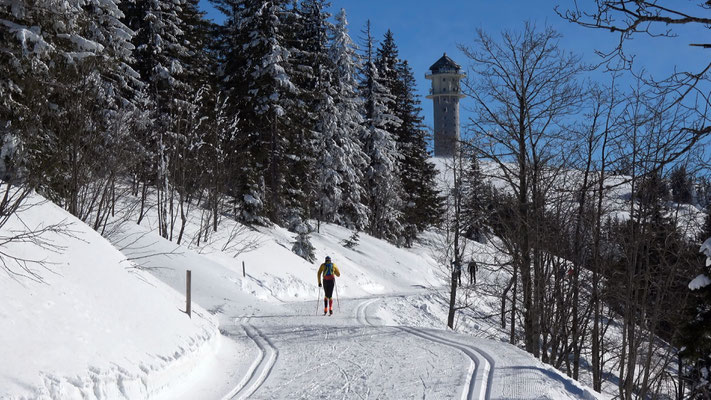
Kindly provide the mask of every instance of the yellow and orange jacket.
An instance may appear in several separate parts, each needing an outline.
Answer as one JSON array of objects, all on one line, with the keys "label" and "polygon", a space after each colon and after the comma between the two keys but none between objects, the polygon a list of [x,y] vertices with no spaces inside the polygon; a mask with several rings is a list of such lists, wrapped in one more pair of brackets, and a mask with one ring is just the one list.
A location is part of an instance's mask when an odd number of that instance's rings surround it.
[{"label": "yellow and orange jacket", "polygon": [[333,280],[334,276],[340,277],[340,272],[335,264],[331,263],[332,268],[331,268],[327,267],[326,263],[320,264],[317,274],[318,284],[321,285],[321,276],[323,275],[323,280]]}]

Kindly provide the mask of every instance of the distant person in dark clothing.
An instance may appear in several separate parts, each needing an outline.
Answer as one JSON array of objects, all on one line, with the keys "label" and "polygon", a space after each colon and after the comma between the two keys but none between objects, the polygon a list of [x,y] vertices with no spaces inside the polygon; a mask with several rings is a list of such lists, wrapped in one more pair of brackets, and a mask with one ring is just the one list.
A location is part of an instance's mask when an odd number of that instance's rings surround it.
[{"label": "distant person in dark clothing", "polygon": [[470,278],[470,285],[476,284],[476,274],[478,267],[477,263],[473,260],[471,260],[468,265],[468,270]]},{"label": "distant person in dark clothing", "polygon": [[461,279],[461,265],[458,261],[454,260],[453,259],[452,263],[455,275],[458,282],[458,286],[460,287],[462,286]]}]

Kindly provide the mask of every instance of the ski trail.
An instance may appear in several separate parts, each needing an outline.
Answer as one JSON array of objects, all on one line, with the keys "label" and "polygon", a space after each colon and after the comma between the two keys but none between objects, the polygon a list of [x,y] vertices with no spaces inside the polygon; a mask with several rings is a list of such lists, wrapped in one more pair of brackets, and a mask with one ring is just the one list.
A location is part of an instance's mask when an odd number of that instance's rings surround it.
[{"label": "ski trail", "polygon": [[465,383],[467,390],[462,393],[462,400],[468,399],[470,400],[477,399],[490,399],[493,380],[494,362],[492,358],[479,348],[442,337],[421,328],[405,327],[398,327],[403,331],[432,342],[451,347],[458,350],[467,356],[471,362],[469,370],[469,374]]},{"label": "ski trail", "polygon": [[[247,372],[240,382],[227,394],[221,398],[224,400],[233,399],[247,384],[253,377],[258,367],[262,362],[264,358],[265,354],[262,348],[258,344],[257,346],[259,353],[255,358]],[[244,325],[247,317],[235,318],[236,324]],[[248,334],[247,336],[253,340]]]},{"label": "ski trail", "polygon": [[[465,346],[479,354],[486,360],[485,370],[489,372],[485,372],[486,376],[486,385],[485,383],[486,391],[486,399],[489,399],[491,397],[491,393],[493,386],[496,363],[493,357],[486,351],[477,346],[471,345],[473,344],[463,343],[453,339],[449,339],[449,341],[455,344]],[[442,337],[431,331],[428,334],[435,337]],[[447,340],[447,339],[441,338]]]},{"label": "ski trail", "polygon": [[[462,394],[462,400],[490,399],[493,380],[494,366],[494,361],[492,357],[477,347],[457,342],[453,340],[439,336],[431,332],[421,328],[407,327],[397,327],[402,331],[429,341],[434,343],[451,347],[461,352],[470,359],[470,363],[467,378],[464,385],[465,389]],[[361,325],[370,326],[376,326],[368,319],[367,308],[379,299],[369,299],[358,304],[355,310],[356,318]]]},{"label": "ski trail", "polygon": [[222,399],[246,399],[259,389],[269,376],[275,364],[279,354],[278,350],[268,338],[257,328],[251,324],[249,317],[243,317],[240,320],[247,336],[258,346],[259,353],[250,367],[247,373],[240,383],[227,395]]},{"label": "ski trail", "polygon": [[361,325],[368,326],[375,326],[369,319],[366,311],[369,306],[374,303],[378,299],[371,299],[360,302],[356,307],[355,312],[356,319]]}]

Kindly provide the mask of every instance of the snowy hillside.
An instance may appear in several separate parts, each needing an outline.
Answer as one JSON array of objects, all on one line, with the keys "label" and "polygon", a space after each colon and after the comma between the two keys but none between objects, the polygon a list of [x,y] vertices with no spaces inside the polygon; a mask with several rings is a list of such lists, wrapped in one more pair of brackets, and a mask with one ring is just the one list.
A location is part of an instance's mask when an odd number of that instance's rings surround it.
[{"label": "snowy hillside", "polygon": [[[443,294],[444,270],[436,264],[438,235],[431,234],[412,249],[403,249],[363,234],[353,250],[342,245],[352,232],[332,224],[322,224],[319,232],[312,235],[318,263],[310,264],[290,252],[295,235],[278,227],[249,230],[227,219],[222,220],[220,230],[200,245],[179,246],[160,237],[150,229],[156,217],[149,215],[141,227],[128,222],[110,236],[116,247],[156,276],[178,290],[182,290],[184,269],[193,269],[194,300],[219,318],[222,333],[234,341],[221,359],[208,361],[187,383],[168,392],[168,398],[189,398],[196,393],[207,393],[216,398],[226,393],[242,398],[315,398],[335,393],[350,396],[453,398],[597,398],[591,392],[520,350],[503,342],[506,335],[497,328],[495,321],[459,319],[457,325],[467,336],[445,331],[446,305]],[[343,273],[337,284],[336,314],[332,317],[322,317],[322,291],[316,286],[315,271],[325,255],[330,255]],[[472,243],[470,251],[483,259],[493,259],[492,249]],[[199,217],[187,223],[185,237],[193,239],[199,231]],[[491,312],[487,305],[492,300],[483,294],[479,302],[482,315]],[[242,248],[235,243],[253,243],[248,251],[220,251],[229,248]],[[320,372],[327,366],[333,377],[324,382]],[[498,279],[496,274],[483,271],[481,279]],[[211,384],[194,376],[212,376]],[[244,261],[246,276],[241,275]]]},{"label": "snowy hillside", "polygon": [[184,313],[185,299],[150,275],[138,269],[97,233],[53,204],[35,195],[29,199],[31,206],[13,215],[9,223],[3,227],[3,236],[18,235],[34,230],[50,227],[64,232],[46,232],[41,235],[42,247],[36,241],[28,239],[2,244],[3,259],[14,273],[30,274],[10,259],[42,261],[44,266],[32,262],[24,264],[36,275],[35,279],[7,273],[0,280],[1,323],[0,336],[0,398],[43,398],[62,399],[85,398],[146,398],[177,382],[216,345],[219,337],[216,319],[198,306],[194,307],[192,320]]},{"label": "snowy hillside", "polygon": [[[445,330],[446,304],[443,294],[444,271],[436,264],[438,235],[430,233],[413,249],[402,249],[363,234],[353,250],[342,245],[352,232],[326,223],[311,237],[319,262],[329,254],[342,272],[337,287],[334,317],[322,316],[322,293],[315,283],[317,264],[308,263],[290,251],[294,235],[278,227],[249,230],[229,220],[222,221],[220,230],[199,245],[178,245],[157,235],[151,228],[156,216],[149,214],[141,226],[131,222],[120,223],[108,236],[116,248],[53,205],[46,202],[19,215],[28,226],[66,219],[73,222],[71,237],[52,235],[53,244],[64,247],[58,254],[51,254],[52,272],[40,271],[46,283],[3,279],[4,318],[13,328],[1,332],[3,341],[14,345],[2,349],[3,365],[0,398],[159,398],[163,399],[274,398],[370,397],[389,398],[593,399],[602,397],[508,343],[494,320],[461,315],[456,325],[461,334]],[[192,269],[194,307],[192,320],[184,314],[185,269]],[[497,300],[481,293],[477,310],[483,315],[492,311],[488,304]],[[488,247],[472,243],[470,251],[478,257],[496,257]],[[186,238],[199,232],[199,221],[191,220],[186,227]],[[30,247],[16,246],[13,254],[27,257]],[[497,274],[483,271],[480,280],[496,281]],[[246,250],[235,243],[250,243]]]},{"label": "snowy hillside", "polygon": [[[47,201],[18,214],[27,227],[72,220],[69,235],[51,234],[47,238],[57,251],[39,250],[33,243],[13,244],[7,248],[16,257],[46,258],[47,269],[35,266],[44,283],[17,277],[3,281],[4,320],[18,329],[4,330],[2,340],[18,344],[2,350],[3,359],[16,360],[5,368],[0,393],[8,398],[46,396],[50,398],[231,398],[312,398],[337,393],[348,396],[455,398],[605,398],[508,343],[509,332],[500,326],[500,292],[511,276],[503,267],[506,257],[497,250],[496,237],[488,244],[464,241],[464,258],[480,262],[476,288],[461,292],[459,301],[467,307],[456,313],[455,332],[446,330],[448,270],[442,266],[444,239],[434,231],[426,232],[411,249],[401,248],[361,233],[359,243],[351,249],[343,245],[353,232],[337,225],[323,224],[311,236],[317,262],[310,263],[291,252],[296,235],[278,226],[248,228],[223,215],[217,233],[205,228],[200,209],[189,214],[181,246],[157,235],[157,211],[149,208],[140,225],[136,224],[136,198],[124,196],[118,215],[104,234],[109,242]],[[336,315],[322,317],[322,292],[316,285],[315,272],[325,256],[330,255],[343,273],[337,284]],[[611,214],[624,219],[631,189],[622,177],[610,177],[605,209]],[[185,270],[192,270],[193,320],[184,315]],[[676,206],[679,221],[698,221],[703,214],[693,206]],[[451,182],[445,160],[435,158],[444,189]],[[339,378],[323,383],[317,373],[327,364]],[[621,326],[613,322],[608,329],[612,343],[622,336]],[[611,396],[616,386],[608,381],[602,390]],[[16,219],[9,229],[19,230],[22,225]],[[580,380],[590,381],[585,371]]]},{"label": "snowy hillside", "polygon": [[[606,175],[604,185],[604,198],[603,207],[606,216],[622,221],[628,220],[630,215],[632,192],[632,186],[631,177],[622,175]],[[676,221],[678,228],[688,237],[694,239],[698,233],[706,215],[702,207],[697,204],[683,204],[666,201],[667,213],[666,217]],[[571,205],[575,205],[576,200],[569,192],[569,187],[579,187],[583,179],[583,172],[575,170],[566,170],[554,179],[556,194],[563,194]],[[511,192],[510,183],[504,179],[501,167],[490,161],[480,161],[480,165],[484,179],[497,189],[503,192]],[[454,187],[453,178],[453,163],[452,159],[438,157],[431,160],[439,172],[438,176],[440,189],[450,190]],[[464,161],[463,167],[468,169],[468,162]]]}]

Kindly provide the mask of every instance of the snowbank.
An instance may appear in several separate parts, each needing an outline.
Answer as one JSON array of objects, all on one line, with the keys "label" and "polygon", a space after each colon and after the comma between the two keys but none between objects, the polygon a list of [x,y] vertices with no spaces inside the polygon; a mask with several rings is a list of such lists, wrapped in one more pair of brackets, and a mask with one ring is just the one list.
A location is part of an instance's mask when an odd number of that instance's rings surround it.
[{"label": "snowbank", "polygon": [[[58,207],[38,196],[29,198],[32,205],[14,215],[0,231],[0,237],[13,236],[49,226],[62,227],[42,234],[40,242],[29,240],[11,242],[3,245],[4,260],[14,273],[2,273],[0,280],[0,319],[3,324],[0,334],[0,398],[52,398],[71,399],[146,398],[178,382],[183,374],[194,368],[216,343],[218,335],[217,320],[194,304],[192,320],[183,312],[185,305],[184,295],[178,293],[150,275],[138,269],[97,233]],[[44,266],[36,262],[26,264],[36,279],[16,275],[32,276],[7,256],[26,260],[41,261]]]}]

